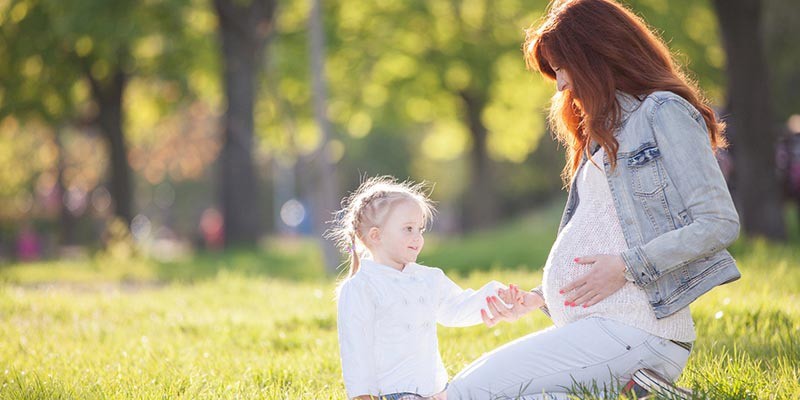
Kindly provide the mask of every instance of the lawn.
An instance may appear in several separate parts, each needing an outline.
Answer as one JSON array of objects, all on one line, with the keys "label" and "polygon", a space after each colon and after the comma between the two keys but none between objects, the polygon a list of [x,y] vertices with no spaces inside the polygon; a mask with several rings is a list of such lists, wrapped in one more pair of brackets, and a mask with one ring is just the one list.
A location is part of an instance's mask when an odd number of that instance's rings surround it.
[{"label": "lawn", "polygon": [[[333,279],[324,276],[313,239],[270,239],[257,251],[199,254],[184,260],[160,262],[125,252],[100,253],[89,259],[0,266],[0,399],[186,398],[344,399],[338,355]],[[794,236],[791,244],[781,245],[742,239],[732,249],[744,276],[741,280],[715,289],[691,306],[699,337],[681,384],[695,389],[702,397],[737,399],[800,398],[800,247]],[[420,260],[448,271],[463,286],[478,286],[490,278],[532,287],[541,279],[540,268],[554,237],[560,209],[553,206],[490,231],[461,238],[431,238]],[[480,326],[459,329],[439,328],[442,353],[451,375],[484,352],[513,339],[550,325],[544,315],[535,315],[490,329]]]}]

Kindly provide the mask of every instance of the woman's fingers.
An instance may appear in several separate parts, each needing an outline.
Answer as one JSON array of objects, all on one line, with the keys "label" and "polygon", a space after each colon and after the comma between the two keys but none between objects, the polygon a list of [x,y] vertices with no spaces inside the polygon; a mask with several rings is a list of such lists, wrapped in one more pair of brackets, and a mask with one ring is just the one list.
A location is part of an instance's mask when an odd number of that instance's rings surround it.
[{"label": "woman's fingers", "polygon": [[509,309],[504,305],[499,304],[499,299],[492,296],[487,299],[487,303],[489,307],[489,311],[496,317],[503,319],[505,319],[509,317],[511,313]]},{"label": "woman's fingers", "polygon": [[574,303],[576,299],[586,294],[590,289],[586,278],[585,276],[576,280],[564,287],[560,292],[561,294],[565,294],[565,301],[568,303]]},{"label": "woman's fingers", "polygon": [[574,299],[574,300],[570,302],[576,306],[582,306],[587,307],[586,303],[598,294],[594,291],[588,290],[585,293]]},{"label": "woman's fingers", "polygon": [[491,327],[495,325],[498,321],[494,318],[489,317],[488,313],[485,309],[481,309],[481,317],[484,323],[487,327]]},{"label": "woman's fingers", "polygon": [[515,299],[513,294],[510,289],[498,289],[498,295],[505,303],[509,304],[513,303]]},{"label": "woman's fingers", "polygon": [[574,261],[579,264],[592,264],[598,261],[598,255],[589,255],[591,256],[575,257]]},{"label": "woman's fingers", "polygon": [[521,296],[519,290],[517,286],[513,284],[509,284],[507,289],[499,289],[498,294],[501,300],[508,305],[512,305],[521,302]]},{"label": "woman's fingers", "polygon": [[602,293],[597,293],[597,294],[587,301],[585,302],[584,307],[590,307],[598,303],[608,297],[610,294],[600,292]]},{"label": "woman's fingers", "polygon": [[559,293],[562,294],[567,294],[576,289],[585,285],[586,283],[586,276],[577,279],[569,283],[565,286],[560,289]]},{"label": "woman's fingers", "polygon": [[514,309],[514,307],[510,308],[504,304],[500,302],[500,300],[495,297],[491,297],[486,301],[489,306],[489,310],[495,317],[498,321],[502,320],[513,321],[517,319],[515,316],[519,314],[518,310]]}]

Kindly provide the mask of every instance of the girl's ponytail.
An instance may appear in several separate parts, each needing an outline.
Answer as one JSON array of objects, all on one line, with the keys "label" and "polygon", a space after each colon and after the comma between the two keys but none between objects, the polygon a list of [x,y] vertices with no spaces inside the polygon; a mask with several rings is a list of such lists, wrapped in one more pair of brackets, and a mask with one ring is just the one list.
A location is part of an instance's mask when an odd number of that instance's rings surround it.
[{"label": "girl's ponytail", "polygon": [[356,235],[354,231],[351,235],[351,241],[349,250],[350,254],[350,267],[348,275],[348,278],[353,277],[359,269],[360,265],[360,258],[357,250]]}]

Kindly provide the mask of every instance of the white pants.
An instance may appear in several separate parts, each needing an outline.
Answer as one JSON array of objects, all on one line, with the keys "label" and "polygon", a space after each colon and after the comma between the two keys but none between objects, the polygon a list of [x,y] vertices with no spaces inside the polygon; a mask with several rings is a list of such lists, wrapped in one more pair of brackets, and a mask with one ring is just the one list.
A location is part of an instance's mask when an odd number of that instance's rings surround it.
[{"label": "white pants", "polygon": [[648,368],[673,381],[679,377],[688,359],[689,351],[671,341],[615,321],[597,317],[589,317],[559,328],[552,327],[523,337],[483,355],[455,376],[447,389],[448,400],[468,399],[472,400],[493,399],[566,399],[569,391],[578,394],[582,393],[578,387],[600,389],[594,393],[613,395],[627,382],[635,371],[642,368]]}]

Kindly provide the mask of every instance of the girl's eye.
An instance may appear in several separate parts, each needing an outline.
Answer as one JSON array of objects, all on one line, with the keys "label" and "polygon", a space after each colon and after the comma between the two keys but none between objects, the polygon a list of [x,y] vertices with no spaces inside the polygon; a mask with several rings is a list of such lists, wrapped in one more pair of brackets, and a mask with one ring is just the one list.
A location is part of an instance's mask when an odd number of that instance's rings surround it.
[{"label": "girl's eye", "polygon": [[406,231],[411,232],[413,231],[413,228],[409,226],[405,228]]}]

